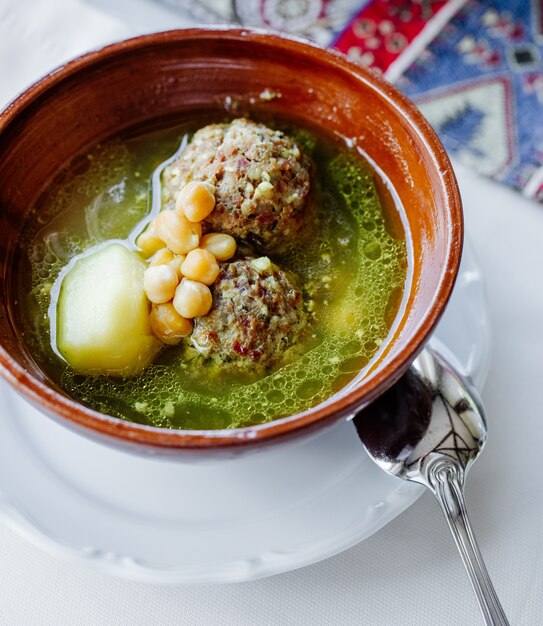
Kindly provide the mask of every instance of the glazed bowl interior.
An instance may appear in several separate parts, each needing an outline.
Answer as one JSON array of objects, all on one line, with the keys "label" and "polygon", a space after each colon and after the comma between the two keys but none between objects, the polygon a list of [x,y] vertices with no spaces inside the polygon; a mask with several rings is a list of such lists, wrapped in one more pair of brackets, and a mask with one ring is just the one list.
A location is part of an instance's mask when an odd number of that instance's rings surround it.
[{"label": "glazed bowl interior", "polygon": [[[139,37],[83,56],[44,78],[13,102],[0,117],[0,263],[1,271],[0,336],[0,361],[2,372],[16,389],[55,418],[86,433],[135,445],[181,450],[239,446],[265,442],[322,427],[363,407],[393,383],[404,371],[420,349],[444,309],[458,269],[462,238],[462,212],[457,186],[448,158],[432,130],[411,103],[377,76],[338,55],[298,41],[252,31],[192,29]],[[136,126],[158,124],[195,113],[225,111],[225,107],[232,112],[283,115],[352,140],[387,176],[404,210],[406,233],[411,248],[410,269],[411,280],[393,332],[369,372],[346,390],[314,409],[270,423],[229,431],[178,431],[146,427],[101,415],[71,400],[54,382],[46,377],[26,349],[19,323],[12,268],[16,241],[27,213],[47,185],[72,159],[100,141]],[[260,98],[267,91],[276,97]]]}]

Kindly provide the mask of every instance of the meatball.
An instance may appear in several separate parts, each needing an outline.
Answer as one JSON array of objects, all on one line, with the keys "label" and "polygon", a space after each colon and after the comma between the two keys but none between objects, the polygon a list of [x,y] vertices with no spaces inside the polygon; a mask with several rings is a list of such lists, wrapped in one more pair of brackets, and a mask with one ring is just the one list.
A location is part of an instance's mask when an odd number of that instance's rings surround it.
[{"label": "meatball", "polygon": [[281,132],[242,118],[228,123],[208,125],[195,133],[190,143],[175,161],[165,168],[163,175],[163,201],[166,206],[172,206],[181,187],[192,180],[209,182],[215,186],[216,207],[203,224],[207,229],[227,233],[239,239],[245,240],[261,252],[281,252],[295,244],[307,219],[311,176],[311,162],[302,153],[295,141]]},{"label": "meatball", "polygon": [[217,359],[223,364],[230,364],[243,368],[267,368],[283,360],[287,350],[295,345],[303,334],[307,323],[302,294],[296,285],[295,278],[275,265],[266,256],[254,259],[248,258],[224,264],[218,278],[213,286],[213,307],[208,315],[195,319],[192,341],[195,347],[205,356]]}]

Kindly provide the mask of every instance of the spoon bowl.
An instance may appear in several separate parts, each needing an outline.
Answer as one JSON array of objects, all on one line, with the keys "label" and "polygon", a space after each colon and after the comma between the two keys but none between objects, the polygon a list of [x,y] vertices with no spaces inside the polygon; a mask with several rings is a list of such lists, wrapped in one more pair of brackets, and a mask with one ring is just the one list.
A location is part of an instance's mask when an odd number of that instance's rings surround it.
[{"label": "spoon bowl", "polygon": [[403,378],[392,388],[363,412],[356,422],[357,429],[371,457],[382,469],[395,476],[423,484],[429,487],[435,470],[435,465],[443,460],[459,465],[465,475],[484,447],[487,436],[486,422],[483,407],[477,392],[471,382],[461,378],[438,354],[427,348],[421,353]]}]

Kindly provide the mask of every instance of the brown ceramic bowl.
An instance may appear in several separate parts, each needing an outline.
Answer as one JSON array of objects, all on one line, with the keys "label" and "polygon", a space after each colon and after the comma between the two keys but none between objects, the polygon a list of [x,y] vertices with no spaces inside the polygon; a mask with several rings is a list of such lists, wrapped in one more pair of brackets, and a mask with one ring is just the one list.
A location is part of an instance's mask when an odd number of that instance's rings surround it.
[{"label": "brown ceramic bowl", "polygon": [[[313,432],[352,414],[375,399],[401,376],[423,345],[446,306],[459,267],[463,234],[461,203],[453,171],[444,149],[424,118],[408,100],[378,76],[338,54],[295,40],[251,30],[191,29],[149,35],[125,41],[85,55],[52,72],[19,96],[0,116],[0,292],[0,371],[13,387],[50,416],[88,435],[143,451],[202,452],[234,451]],[[292,116],[345,137],[352,138],[388,176],[405,209],[412,248],[412,279],[407,305],[389,342],[369,374],[346,392],[311,410],[266,424],[228,431],[180,431],[142,426],[100,414],[72,400],[40,370],[26,348],[18,322],[12,266],[16,240],[28,210],[52,178],[74,157],[98,142],[127,128],[194,111],[222,109],[228,96],[254,110]],[[280,92],[281,97],[268,101],[257,98],[264,89]]]}]

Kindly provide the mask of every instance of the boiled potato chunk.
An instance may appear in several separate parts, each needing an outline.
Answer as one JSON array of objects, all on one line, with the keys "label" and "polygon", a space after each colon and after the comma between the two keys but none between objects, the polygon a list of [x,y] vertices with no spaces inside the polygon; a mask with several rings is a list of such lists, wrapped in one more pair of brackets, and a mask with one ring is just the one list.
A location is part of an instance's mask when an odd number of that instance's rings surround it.
[{"label": "boiled potato chunk", "polygon": [[149,321],[149,304],[143,289],[143,274],[147,265],[136,254],[120,244],[110,244],[78,260],[65,276],[62,282],[57,307],[56,337],[58,350],[74,369],[84,373],[128,376],[136,374],[150,364],[162,344],[153,334]]}]

